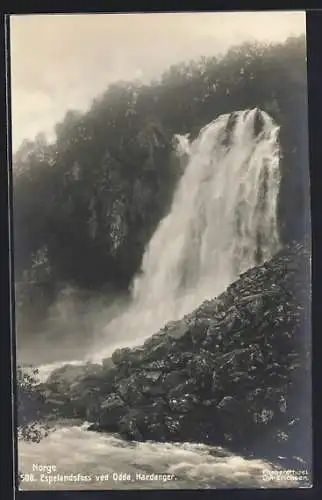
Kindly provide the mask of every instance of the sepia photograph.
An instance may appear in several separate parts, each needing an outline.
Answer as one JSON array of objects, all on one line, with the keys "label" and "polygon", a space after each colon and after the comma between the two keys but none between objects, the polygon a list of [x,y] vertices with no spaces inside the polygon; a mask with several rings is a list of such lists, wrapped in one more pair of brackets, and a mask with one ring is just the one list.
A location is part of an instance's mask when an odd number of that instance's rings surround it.
[{"label": "sepia photograph", "polygon": [[14,353],[16,481],[17,490],[167,490],[265,488],[311,488],[313,484],[312,455],[311,352],[311,229],[308,130],[306,20],[305,11],[58,14],[10,15],[10,68],[9,73],[11,120],[13,253],[12,271],[14,291],[12,341]]}]

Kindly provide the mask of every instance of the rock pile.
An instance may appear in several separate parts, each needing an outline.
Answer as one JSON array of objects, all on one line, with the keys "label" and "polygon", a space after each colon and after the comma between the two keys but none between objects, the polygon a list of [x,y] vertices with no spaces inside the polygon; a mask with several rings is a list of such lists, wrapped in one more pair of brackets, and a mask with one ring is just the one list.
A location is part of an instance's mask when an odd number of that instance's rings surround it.
[{"label": "rock pile", "polygon": [[91,430],[120,433],[125,439],[168,441],[194,441],[220,445],[247,454],[300,456],[306,460],[310,454],[310,309],[309,305],[310,255],[305,246],[294,244],[283,249],[270,261],[245,273],[216,299],[204,302],[201,306],[181,320],[170,323],[136,349],[119,349],[102,365],[66,366],[54,371],[42,388],[48,401],[61,401],[62,415],[85,419],[92,422]]}]

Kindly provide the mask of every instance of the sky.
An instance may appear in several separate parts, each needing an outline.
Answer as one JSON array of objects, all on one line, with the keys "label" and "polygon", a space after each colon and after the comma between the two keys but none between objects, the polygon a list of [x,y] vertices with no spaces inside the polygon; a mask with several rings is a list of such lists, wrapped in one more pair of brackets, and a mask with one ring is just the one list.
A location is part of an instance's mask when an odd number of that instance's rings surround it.
[{"label": "sky", "polygon": [[90,106],[92,99],[104,91],[112,81],[138,79],[146,82],[161,75],[171,64],[199,57],[222,54],[232,46],[247,40],[270,41],[283,41],[290,36],[305,33],[305,13],[300,11],[272,12],[125,14],[14,15],[10,19],[12,126],[13,150],[17,149],[24,139],[33,139],[41,131],[51,140],[55,124],[62,119],[68,109],[86,110]]}]

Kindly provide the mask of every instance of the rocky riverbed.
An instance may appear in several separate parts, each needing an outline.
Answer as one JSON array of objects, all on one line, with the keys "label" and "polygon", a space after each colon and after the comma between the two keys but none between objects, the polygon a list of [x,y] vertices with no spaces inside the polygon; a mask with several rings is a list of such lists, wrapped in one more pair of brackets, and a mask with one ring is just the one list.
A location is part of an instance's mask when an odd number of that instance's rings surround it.
[{"label": "rocky riverbed", "polygon": [[165,442],[194,442],[224,447],[229,450],[249,456],[258,456],[304,465],[311,460],[310,351],[310,321],[309,298],[310,261],[308,248],[299,244],[293,244],[280,251],[272,260],[245,273],[216,299],[206,301],[190,314],[178,321],[170,323],[140,346],[133,349],[120,349],[100,364],[66,365],[54,370],[46,381],[37,387],[37,399],[28,400],[25,393],[19,396],[29,408],[30,421],[36,406],[39,418],[77,418],[91,423],[90,430],[117,433],[127,440]]}]

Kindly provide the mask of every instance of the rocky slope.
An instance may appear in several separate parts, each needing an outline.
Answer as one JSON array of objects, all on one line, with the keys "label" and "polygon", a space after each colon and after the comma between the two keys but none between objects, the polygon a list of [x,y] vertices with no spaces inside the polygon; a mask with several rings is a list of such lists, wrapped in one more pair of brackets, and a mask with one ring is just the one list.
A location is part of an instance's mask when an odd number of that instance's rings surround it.
[{"label": "rocky slope", "polygon": [[194,441],[221,445],[238,452],[274,457],[283,456],[298,456],[305,460],[310,458],[310,322],[309,294],[310,264],[309,251],[300,244],[293,244],[280,251],[271,261],[246,272],[216,299],[204,302],[199,308],[179,321],[170,323],[138,348],[117,350],[103,365],[65,366],[53,372],[41,389],[46,402],[59,416],[78,418],[90,421],[92,430],[121,433],[126,439],[168,441]]}]

